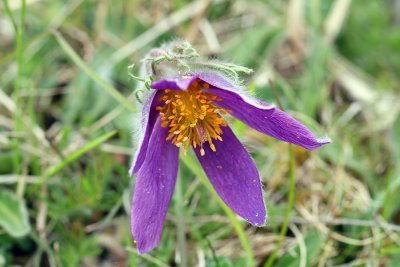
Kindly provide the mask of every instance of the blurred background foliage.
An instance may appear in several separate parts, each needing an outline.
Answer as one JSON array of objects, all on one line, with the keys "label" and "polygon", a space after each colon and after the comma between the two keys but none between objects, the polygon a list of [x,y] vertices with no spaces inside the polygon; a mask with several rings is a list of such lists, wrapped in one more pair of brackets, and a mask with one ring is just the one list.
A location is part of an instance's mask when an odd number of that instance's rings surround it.
[{"label": "blurred background foliage", "polygon": [[[400,0],[264,0],[131,1],[113,0],[2,0],[0,13],[0,266],[252,266],[398,266],[400,251],[400,105]],[[133,105],[134,90],[142,86],[128,76],[128,66],[139,61],[150,49],[174,38],[187,39],[203,56],[223,59],[255,69],[254,75],[243,77],[250,91],[265,101],[277,103],[269,80],[273,81],[284,109],[300,120],[320,136],[328,135],[334,142],[313,153],[295,147],[295,178],[294,205],[291,209],[288,231],[281,234],[290,195],[288,145],[260,134],[233,120],[231,125],[254,157],[261,175],[269,212],[269,221],[265,227],[254,228],[225,209],[204,183],[204,175],[191,154],[183,159],[181,177],[168,214],[160,246],[149,255],[138,255],[130,235],[129,206],[134,183],[127,172],[134,149],[130,138],[135,132],[134,117],[139,114]],[[275,250],[275,261],[270,259]]]}]

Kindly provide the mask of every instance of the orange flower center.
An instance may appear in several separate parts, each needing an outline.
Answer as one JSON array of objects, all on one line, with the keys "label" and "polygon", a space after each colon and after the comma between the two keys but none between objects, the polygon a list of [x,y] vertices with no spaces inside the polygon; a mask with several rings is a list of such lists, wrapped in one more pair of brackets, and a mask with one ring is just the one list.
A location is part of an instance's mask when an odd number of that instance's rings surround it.
[{"label": "orange flower center", "polygon": [[216,149],[212,139],[222,141],[221,137],[222,133],[221,126],[227,126],[227,122],[219,114],[226,114],[227,111],[214,105],[214,101],[221,101],[221,99],[211,93],[207,93],[207,89],[209,88],[209,84],[202,82],[194,81],[187,90],[165,90],[163,94],[159,99],[162,105],[155,108],[160,112],[161,122],[163,128],[169,127],[169,134],[166,139],[171,141],[175,145],[184,148],[185,155],[191,143],[195,149],[199,145],[202,157],[205,153],[203,146],[206,141],[214,153]]}]

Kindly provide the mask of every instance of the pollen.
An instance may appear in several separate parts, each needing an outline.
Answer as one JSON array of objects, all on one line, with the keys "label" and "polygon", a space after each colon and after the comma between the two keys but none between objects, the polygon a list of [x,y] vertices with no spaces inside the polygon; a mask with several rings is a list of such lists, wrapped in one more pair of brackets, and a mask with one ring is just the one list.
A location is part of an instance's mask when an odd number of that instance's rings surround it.
[{"label": "pollen", "polygon": [[222,141],[222,131],[221,127],[228,125],[220,114],[225,114],[229,112],[216,106],[215,103],[223,100],[206,91],[211,86],[207,83],[198,81],[194,81],[187,90],[165,90],[159,99],[160,105],[155,108],[160,112],[161,124],[163,128],[169,128],[169,134],[166,139],[179,147],[183,147],[185,156],[190,145],[195,148],[200,146],[200,153],[202,157],[206,154],[203,146],[207,142],[212,151],[216,152],[216,148],[212,140],[217,140]]}]

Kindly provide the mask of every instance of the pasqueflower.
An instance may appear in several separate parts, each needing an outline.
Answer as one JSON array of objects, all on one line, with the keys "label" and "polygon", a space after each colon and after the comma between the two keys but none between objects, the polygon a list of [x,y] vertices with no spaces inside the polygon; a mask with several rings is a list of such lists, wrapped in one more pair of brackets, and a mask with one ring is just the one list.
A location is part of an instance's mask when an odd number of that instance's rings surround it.
[{"label": "pasqueflower", "polygon": [[143,131],[130,173],[137,175],[131,210],[131,223],[132,231],[139,253],[146,253],[158,245],[161,235],[164,222],[173,192],[178,171],[179,149],[183,149],[185,154],[192,147],[208,178],[221,198],[233,211],[253,225],[262,226],[266,219],[266,213],[259,173],[252,158],[231,130],[225,118],[230,115],[240,120],[255,130],[280,140],[312,150],[330,142],[327,138],[317,139],[312,132],[299,122],[273,105],[263,102],[248,95],[243,88],[217,70],[204,69],[196,72],[176,73],[171,77],[164,77],[151,83],[150,95],[143,105],[142,114],[142,123]]}]

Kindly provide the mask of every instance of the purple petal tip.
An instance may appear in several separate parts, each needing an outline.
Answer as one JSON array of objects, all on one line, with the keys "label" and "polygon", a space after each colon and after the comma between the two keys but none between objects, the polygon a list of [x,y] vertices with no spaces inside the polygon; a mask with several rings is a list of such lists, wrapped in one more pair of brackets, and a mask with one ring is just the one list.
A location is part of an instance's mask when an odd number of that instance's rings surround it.
[{"label": "purple petal tip", "polygon": [[[141,244],[137,244],[137,251],[139,255],[142,255],[147,253],[151,251],[156,247],[157,247],[157,246],[159,242],[158,242],[154,244],[145,244],[147,243]],[[135,242],[136,244],[136,241]]]},{"label": "purple petal tip", "polygon": [[246,221],[253,225],[257,227],[261,227],[265,226],[267,219],[267,214],[265,209],[259,213],[255,213],[253,217],[249,218],[245,218]]}]

